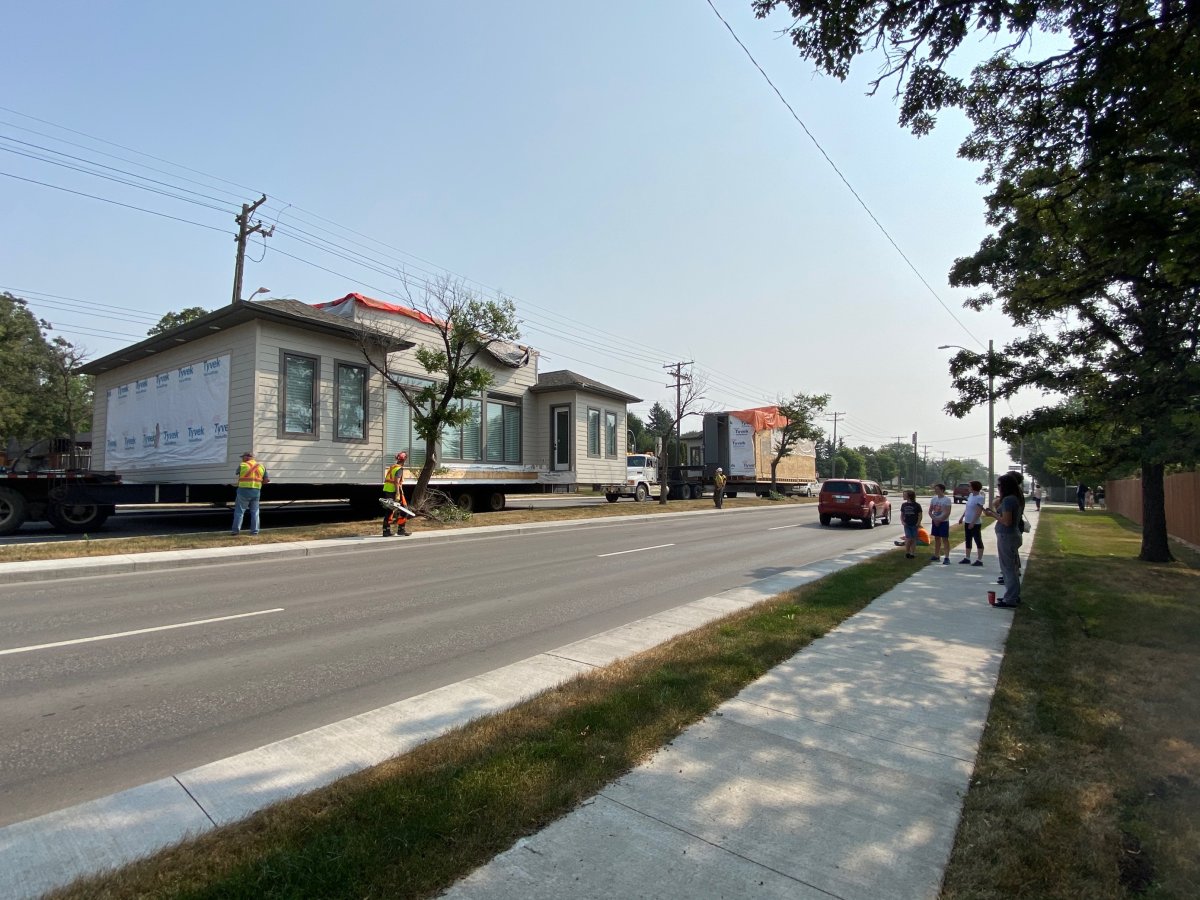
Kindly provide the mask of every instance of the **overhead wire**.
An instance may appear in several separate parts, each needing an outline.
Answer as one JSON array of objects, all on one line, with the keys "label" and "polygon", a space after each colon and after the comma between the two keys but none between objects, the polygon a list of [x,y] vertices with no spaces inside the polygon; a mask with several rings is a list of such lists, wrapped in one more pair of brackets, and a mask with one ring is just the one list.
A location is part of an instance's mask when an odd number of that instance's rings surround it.
[{"label": "overhead wire", "polygon": [[713,12],[764,79],[825,160],[878,229],[942,308],[969,337],[982,347],[985,343],[974,335],[941,298],[871,209],[826,151],[780,90],[715,6],[712,0],[706,0]]}]

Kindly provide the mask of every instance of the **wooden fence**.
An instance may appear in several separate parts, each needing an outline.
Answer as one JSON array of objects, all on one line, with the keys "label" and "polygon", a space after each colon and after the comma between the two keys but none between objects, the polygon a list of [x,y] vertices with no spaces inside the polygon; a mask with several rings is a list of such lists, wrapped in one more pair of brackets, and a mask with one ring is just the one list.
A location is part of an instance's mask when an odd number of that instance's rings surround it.
[{"label": "wooden fence", "polygon": [[[1165,504],[1168,534],[1194,546],[1200,546],[1200,472],[1185,472],[1166,476],[1164,480]],[[1105,498],[1108,509],[1130,519],[1138,524],[1142,524],[1142,498],[1140,477],[1106,482]]]}]

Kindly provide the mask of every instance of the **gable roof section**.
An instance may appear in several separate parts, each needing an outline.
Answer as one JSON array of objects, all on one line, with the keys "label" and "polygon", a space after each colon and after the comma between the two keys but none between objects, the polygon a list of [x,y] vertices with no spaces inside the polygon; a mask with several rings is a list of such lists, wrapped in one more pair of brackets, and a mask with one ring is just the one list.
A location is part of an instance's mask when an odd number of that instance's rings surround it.
[{"label": "gable roof section", "polygon": [[353,318],[355,305],[360,305],[376,311],[391,313],[409,317],[425,324],[438,325],[437,321],[425,313],[399,304],[382,301],[357,293],[352,292],[337,300],[313,304],[315,308],[346,318]]},{"label": "gable roof section", "polygon": [[[141,361],[165,350],[256,320],[262,320],[296,328],[356,340],[363,331],[363,326],[297,300],[280,299],[276,300],[250,301],[227,305],[190,322],[88,363],[79,368],[85,374],[98,375],[128,364]],[[415,345],[411,342],[372,328],[371,332],[388,351],[409,349]]]},{"label": "gable roof section", "polygon": [[530,388],[530,392],[539,393],[561,390],[577,390],[597,394],[628,403],[638,403],[641,399],[615,388],[603,384],[568,370],[539,373],[537,384]]}]

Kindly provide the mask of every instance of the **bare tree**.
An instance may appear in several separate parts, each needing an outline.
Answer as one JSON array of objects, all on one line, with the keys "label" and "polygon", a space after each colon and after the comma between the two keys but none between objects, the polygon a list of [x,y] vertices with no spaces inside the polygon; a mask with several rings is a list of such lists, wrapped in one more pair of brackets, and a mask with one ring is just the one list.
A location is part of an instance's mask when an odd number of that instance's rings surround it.
[{"label": "bare tree", "polygon": [[[410,308],[421,315],[419,323],[383,327],[376,319],[360,329],[360,345],[366,362],[399,392],[411,409],[416,433],[425,443],[425,459],[409,499],[411,508],[422,510],[429,482],[438,465],[438,444],[444,429],[462,426],[478,413],[460,401],[477,396],[494,382],[493,373],[475,363],[480,353],[492,347],[512,343],[521,337],[514,303],[508,298],[485,299],[456,279],[444,277],[422,283],[415,293],[405,281],[405,295]],[[388,349],[398,338],[418,344],[413,352],[431,383],[417,386],[389,369]]]},{"label": "bare tree", "polygon": [[[691,416],[702,416],[705,410],[701,408],[706,399],[705,394],[708,384],[708,377],[702,374],[696,375],[693,370],[689,370],[688,375],[680,380],[674,414],[670,415],[669,427],[664,437],[664,456],[671,430],[675,432],[677,453],[681,453],[680,438],[680,427],[683,420]],[[668,501],[668,493],[664,472],[660,472],[660,490],[659,503],[665,505]],[[678,457],[675,463],[680,464]]]}]

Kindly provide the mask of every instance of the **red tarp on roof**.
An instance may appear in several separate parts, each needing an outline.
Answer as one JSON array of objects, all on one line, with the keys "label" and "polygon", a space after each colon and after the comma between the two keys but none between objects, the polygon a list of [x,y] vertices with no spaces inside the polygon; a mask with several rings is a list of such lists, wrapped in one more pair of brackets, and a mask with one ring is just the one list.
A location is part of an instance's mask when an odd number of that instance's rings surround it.
[{"label": "red tarp on roof", "polygon": [[352,292],[337,300],[314,304],[315,308],[320,308],[336,314],[348,304],[360,304],[374,310],[408,316],[426,324],[437,325],[436,321],[425,313],[397,304],[382,301]]},{"label": "red tarp on roof", "polygon": [[728,414],[750,425],[756,433],[765,430],[785,427],[789,422],[787,418],[781,415],[777,406],[768,406],[739,411],[732,411]]}]

